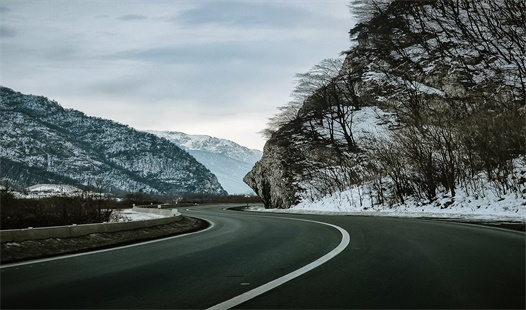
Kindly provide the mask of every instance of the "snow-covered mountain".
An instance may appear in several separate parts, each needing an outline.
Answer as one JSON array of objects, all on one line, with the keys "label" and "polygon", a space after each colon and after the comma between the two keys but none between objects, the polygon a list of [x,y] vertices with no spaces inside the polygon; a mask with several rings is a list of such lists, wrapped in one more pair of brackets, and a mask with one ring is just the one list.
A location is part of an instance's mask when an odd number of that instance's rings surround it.
[{"label": "snow-covered mountain", "polygon": [[223,188],[230,194],[242,194],[255,193],[243,181],[243,177],[251,170],[254,165],[262,157],[262,152],[258,150],[245,147],[238,144],[232,141],[204,135],[191,135],[180,132],[172,131],[146,131],[169,140],[189,153],[216,175]]},{"label": "snow-covered mountain", "polygon": [[175,145],[152,134],[142,132],[110,120],[87,116],[82,112],[61,107],[58,103],[41,96],[25,95],[5,87],[0,87],[0,181],[19,187],[26,187],[41,183],[64,184],[80,187],[90,187],[105,191],[138,192],[174,195],[188,193],[213,194],[226,194],[214,175],[193,157]]}]

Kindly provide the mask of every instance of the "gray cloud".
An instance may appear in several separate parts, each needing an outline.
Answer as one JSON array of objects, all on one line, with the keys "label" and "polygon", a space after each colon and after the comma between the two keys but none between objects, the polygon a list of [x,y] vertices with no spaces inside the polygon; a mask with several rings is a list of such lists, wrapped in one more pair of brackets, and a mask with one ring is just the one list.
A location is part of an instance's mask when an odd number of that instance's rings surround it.
[{"label": "gray cloud", "polygon": [[250,27],[267,27],[278,28],[289,27],[295,25],[301,25],[304,21],[313,16],[307,11],[284,6],[277,6],[271,3],[257,2],[232,2],[216,1],[184,12],[184,13],[172,19],[172,21],[180,23],[184,25],[191,26],[206,24],[220,24],[233,26]]},{"label": "gray cloud", "polygon": [[[172,46],[146,47],[142,49],[134,49],[103,56],[103,58],[118,59],[128,59],[156,63],[182,63],[208,65],[234,61],[256,62],[260,64],[275,62],[277,58],[291,56],[294,52],[290,49],[278,48],[274,42],[263,41],[247,42],[237,41],[227,42],[203,42]],[[292,40],[289,44],[295,44]]]},{"label": "gray cloud", "polygon": [[135,14],[126,14],[128,15],[124,15],[117,18],[118,20],[127,21],[143,20],[147,19],[147,17],[143,15]]},{"label": "gray cloud", "polygon": [[263,142],[258,133],[280,105],[286,105],[293,86],[294,73],[303,73],[324,58],[335,57],[348,46],[347,32],[351,25],[345,0],[337,1],[254,1],[192,1],[188,0],[168,1],[107,1],[66,2],[62,0],[30,1],[5,0],[10,9],[0,9],[7,17],[0,24],[2,59],[3,84],[18,91],[46,96],[60,102],[64,107],[77,109],[91,115],[112,119],[139,129],[176,130],[196,134],[208,134],[230,139],[249,147],[262,148]]},{"label": "gray cloud", "polygon": [[17,34],[17,32],[13,29],[9,27],[5,26],[0,26],[0,37],[7,38],[11,38],[16,36]]}]

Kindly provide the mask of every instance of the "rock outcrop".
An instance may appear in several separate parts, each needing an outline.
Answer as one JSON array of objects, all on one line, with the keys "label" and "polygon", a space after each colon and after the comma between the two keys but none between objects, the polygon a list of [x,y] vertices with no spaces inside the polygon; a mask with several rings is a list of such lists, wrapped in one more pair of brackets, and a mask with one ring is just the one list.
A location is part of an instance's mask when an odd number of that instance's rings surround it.
[{"label": "rock outcrop", "polygon": [[[355,46],[348,51],[341,67],[337,72],[328,72],[323,62],[303,77],[308,79],[297,91],[305,91],[305,85],[317,85],[295,113],[281,119],[290,119],[271,132],[262,158],[244,180],[263,200],[268,208],[287,208],[305,199],[316,199],[350,187],[368,184],[363,193],[367,192],[373,204],[402,202],[409,196],[433,200],[437,191],[448,191],[454,197],[456,188],[463,186],[474,192],[476,185],[469,185],[474,176],[484,171],[488,180],[496,180],[504,190],[518,190],[507,177],[513,170],[512,160],[525,154],[526,74],[526,3],[522,1],[437,0],[433,1],[392,1],[350,31]],[[362,110],[376,107],[395,118],[357,118]],[[382,128],[390,128],[387,133],[357,137],[359,128],[372,132]]]}]

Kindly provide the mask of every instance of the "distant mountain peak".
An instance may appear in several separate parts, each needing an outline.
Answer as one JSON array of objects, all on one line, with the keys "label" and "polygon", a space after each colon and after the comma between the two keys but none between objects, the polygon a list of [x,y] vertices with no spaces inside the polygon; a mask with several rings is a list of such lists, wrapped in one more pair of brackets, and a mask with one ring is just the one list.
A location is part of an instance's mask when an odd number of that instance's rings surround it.
[{"label": "distant mountain peak", "polygon": [[192,135],[175,131],[146,131],[168,140],[185,150],[214,173],[225,190],[230,194],[237,194],[254,193],[243,181],[243,178],[252,168],[262,155],[261,151],[247,148],[227,139],[223,139],[206,135]]}]

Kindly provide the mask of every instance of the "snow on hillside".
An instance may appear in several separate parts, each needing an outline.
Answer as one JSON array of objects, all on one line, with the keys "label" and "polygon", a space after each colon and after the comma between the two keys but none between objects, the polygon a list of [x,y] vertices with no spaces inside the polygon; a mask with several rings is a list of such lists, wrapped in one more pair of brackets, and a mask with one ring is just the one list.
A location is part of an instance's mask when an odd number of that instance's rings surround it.
[{"label": "snow on hillside", "polygon": [[65,193],[63,194],[81,192],[82,190],[76,187],[68,185],[58,184],[39,184],[28,187],[27,190],[30,192],[38,192],[59,193]]},{"label": "snow on hillside", "polygon": [[378,107],[371,106],[367,107],[364,107],[354,113],[353,117],[352,130],[356,140],[360,142],[367,139],[386,136],[389,132],[389,128],[397,123],[396,117],[391,113],[385,111]]},{"label": "snow on hillside", "polygon": [[[526,185],[522,184],[522,195],[515,192],[506,192],[497,188],[481,173],[475,181],[479,188],[468,191],[459,187],[455,197],[451,197],[447,191],[437,194],[437,200],[425,202],[416,198],[409,198],[405,203],[392,206],[377,204],[371,200],[368,190],[370,184],[355,186],[345,191],[328,195],[321,199],[313,201],[306,199],[289,209],[274,209],[252,208],[257,211],[309,214],[355,215],[410,217],[452,218],[482,220],[501,220],[526,222]],[[514,161],[515,167],[514,175],[526,180],[526,158],[521,158]]]},{"label": "snow on hillside", "polygon": [[[26,188],[25,191],[16,191],[12,189],[9,189],[9,192],[13,194],[16,198],[25,199],[39,199],[49,197],[55,197],[59,196],[64,197],[77,197],[83,195],[92,195],[92,192],[84,192],[83,190],[73,186],[61,184],[37,184]],[[0,187],[0,190],[5,190],[5,187]]]},{"label": "snow on hillside", "polygon": [[374,205],[368,196],[364,195],[363,188],[355,187],[346,191],[334,194],[314,202],[305,201],[291,208],[292,212],[313,211],[337,214],[353,214],[416,217],[468,218],[493,219],[505,218],[526,221],[526,213],[525,197],[518,196],[514,193],[509,193],[498,195],[491,191],[485,192],[485,196],[472,195],[460,189],[454,198],[450,197],[447,193],[441,193],[435,201],[426,203],[416,199],[409,199],[403,204],[399,204],[392,207],[381,205]]},{"label": "snow on hillside", "polygon": [[358,187],[347,191],[334,194],[314,202],[305,201],[289,209],[266,209],[262,207],[251,208],[255,211],[301,214],[355,215],[407,217],[412,218],[424,217],[429,218],[451,218],[481,220],[501,220],[526,223],[526,207],[524,197],[518,197],[513,194],[507,194],[499,197],[490,193],[485,197],[479,198],[469,195],[462,191],[457,194],[453,199],[446,194],[434,202],[424,203],[415,200],[409,201],[402,205],[395,206],[391,208],[381,205],[371,206],[368,199],[359,200],[362,194]]},{"label": "snow on hillside", "polygon": [[217,154],[221,154],[236,160],[250,163],[254,163],[261,158],[262,152],[258,150],[245,147],[226,139],[222,139],[205,135],[192,135],[180,132],[172,131],[147,131],[172,142],[186,150],[190,150],[205,151]]},{"label": "snow on hillside", "polygon": [[[300,187],[304,190],[300,196],[300,202],[289,209],[267,209],[256,207],[250,208],[254,211],[309,214],[352,215],[411,217],[456,218],[463,219],[486,220],[526,221],[526,166],[526,158],[522,157],[513,161],[514,173],[508,177],[515,180],[514,184],[522,190],[518,191],[507,191],[494,184],[481,172],[473,181],[472,185],[466,188],[457,188],[455,197],[451,197],[447,190],[437,194],[437,198],[433,201],[424,202],[420,199],[413,197],[406,199],[405,203],[392,206],[378,203],[371,198],[373,184],[365,182],[359,186],[353,186],[347,190],[334,192],[319,199],[314,199],[310,197],[316,197],[322,184],[313,181],[300,183]],[[367,151],[369,142],[377,138],[386,138],[389,134],[389,128],[398,124],[395,116],[377,107],[365,107],[360,110],[356,111],[354,116],[353,130],[362,147]],[[389,187],[390,179],[384,180],[384,186]],[[319,128],[321,134],[327,129]]]}]

